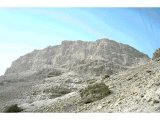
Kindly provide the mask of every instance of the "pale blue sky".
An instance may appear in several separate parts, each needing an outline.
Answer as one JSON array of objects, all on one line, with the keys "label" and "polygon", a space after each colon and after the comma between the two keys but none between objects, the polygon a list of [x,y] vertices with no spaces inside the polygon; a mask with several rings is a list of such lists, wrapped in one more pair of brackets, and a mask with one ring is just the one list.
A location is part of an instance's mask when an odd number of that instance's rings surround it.
[{"label": "pale blue sky", "polygon": [[0,8],[0,53],[1,57],[0,61],[1,65],[0,70],[0,74],[4,73],[6,68],[10,66],[12,61],[16,59],[20,56],[32,51],[35,49],[41,49],[46,47],[50,45],[55,45],[59,44],[64,40],[81,40],[94,41],[101,38],[108,38],[120,42],[128,44],[143,52],[147,54],[151,57],[153,52],[156,48],[160,47],[160,10],[159,8]]}]

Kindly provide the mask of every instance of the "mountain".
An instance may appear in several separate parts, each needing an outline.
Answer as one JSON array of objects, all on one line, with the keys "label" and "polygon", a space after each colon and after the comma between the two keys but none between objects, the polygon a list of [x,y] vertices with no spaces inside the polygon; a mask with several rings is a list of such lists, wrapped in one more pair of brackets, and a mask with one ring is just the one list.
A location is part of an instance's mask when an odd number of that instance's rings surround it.
[{"label": "mountain", "polygon": [[42,50],[35,50],[32,52],[26,55],[22,56],[18,59],[12,63],[11,67],[6,70],[5,75],[13,74],[30,73],[36,72],[44,69],[63,68],[69,71],[76,71],[79,73],[89,73],[92,75],[99,75],[108,72],[108,74],[114,73],[119,71],[120,70],[124,70],[133,65],[138,63],[142,60],[144,59],[148,59],[148,56],[138,51],[132,47],[131,46],[120,43],[118,43],[114,41],[106,39],[101,39],[94,42],[88,42],[77,40],[79,41],[63,41],[61,45],[54,46],[50,46]]},{"label": "mountain", "polygon": [[[116,42],[112,40],[104,39],[100,39],[95,41],[90,42],[78,40],[76,41],[63,41],[61,45],[51,46],[41,50],[36,50],[23,56],[12,62],[11,67],[7,69],[4,75],[0,79],[0,100],[1,112],[6,105],[14,104],[15,103],[21,105],[27,111],[33,111],[34,106],[30,104],[38,101],[39,108],[46,101],[55,101],[61,97],[67,100],[74,95],[78,94],[78,91],[86,87],[88,84],[93,83],[102,79],[104,80],[108,77],[142,65],[147,64],[150,59],[148,56],[140,52],[134,48],[128,45]],[[26,105],[30,106],[30,107],[26,109]],[[68,108],[72,109],[72,105]],[[73,96],[73,98],[77,98]]]}]

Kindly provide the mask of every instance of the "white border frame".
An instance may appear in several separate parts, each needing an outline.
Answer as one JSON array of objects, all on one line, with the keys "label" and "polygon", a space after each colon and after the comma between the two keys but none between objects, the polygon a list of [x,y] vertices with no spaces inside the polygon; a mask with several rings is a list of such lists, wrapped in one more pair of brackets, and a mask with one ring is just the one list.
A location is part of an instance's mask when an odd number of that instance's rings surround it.
[{"label": "white border frame", "polygon": [[160,0],[0,0],[0,7],[160,7]]}]

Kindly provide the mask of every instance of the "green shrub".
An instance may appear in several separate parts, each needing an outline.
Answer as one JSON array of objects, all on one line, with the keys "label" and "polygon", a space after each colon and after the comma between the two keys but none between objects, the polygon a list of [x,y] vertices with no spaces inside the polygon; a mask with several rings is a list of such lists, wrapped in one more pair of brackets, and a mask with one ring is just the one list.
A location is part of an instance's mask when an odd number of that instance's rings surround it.
[{"label": "green shrub", "polygon": [[88,85],[85,89],[80,90],[80,95],[83,103],[90,103],[103,98],[107,96],[110,92],[109,88],[105,84],[101,82],[102,83],[96,83]]},{"label": "green shrub", "polygon": [[17,106],[19,105],[16,104],[14,104],[5,108],[4,112],[9,113],[15,113],[23,111],[23,109]]}]

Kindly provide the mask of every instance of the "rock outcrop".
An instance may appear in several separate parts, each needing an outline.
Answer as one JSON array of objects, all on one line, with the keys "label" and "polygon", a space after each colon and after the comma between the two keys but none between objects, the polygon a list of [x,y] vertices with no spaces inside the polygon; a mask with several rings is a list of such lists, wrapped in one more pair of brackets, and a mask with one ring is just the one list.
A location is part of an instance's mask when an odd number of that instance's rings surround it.
[{"label": "rock outcrop", "polygon": [[42,50],[35,50],[32,52],[26,55],[22,56],[18,59],[12,63],[11,67],[6,70],[5,75],[10,75],[14,76],[18,74],[24,76],[25,76],[44,69],[63,68],[64,68],[70,71],[75,71],[79,73],[83,73],[88,74],[100,76],[98,75],[105,73],[111,74],[122,70],[126,70],[128,67],[138,63],[141,60],[145,58],[148,59],[148,56],[138,51],[132,47],[121,43],[118,43],[114,41],[106,39],[101,39],[94,42],[86,42],[78,40],[79,41],[63,41],[61,45],[54,46],[50,46]]},{"label": "rock outcrop", "polygon": [[152,59],[154,60],[159,58],[160,60],[160,48],[158,48],[153,54],[153,58]]}]

